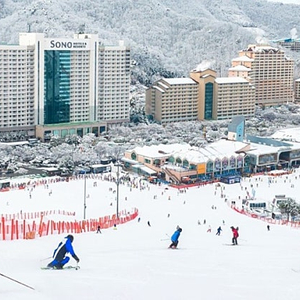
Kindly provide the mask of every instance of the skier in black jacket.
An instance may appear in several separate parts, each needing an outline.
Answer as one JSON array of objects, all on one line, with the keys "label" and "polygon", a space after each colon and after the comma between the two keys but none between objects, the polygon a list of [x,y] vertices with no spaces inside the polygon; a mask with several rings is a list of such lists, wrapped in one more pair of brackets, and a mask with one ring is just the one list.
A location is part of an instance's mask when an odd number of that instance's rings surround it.
[{"label": "skier in black jacket", "polygon": [[68,235],[63,241],[59,243],[58,247],[54,250],[53,256],[54,260],[50,263],[49,263],[47,267],[52,268],[58,269],[62,269],[65,264],[69,262],[70,258],[71,257],[66,256],[66,254],[70,253],[74,259],[79,263],[79,259],[75,253],[73,249],[72,243],[74,239],[73,235]]}]

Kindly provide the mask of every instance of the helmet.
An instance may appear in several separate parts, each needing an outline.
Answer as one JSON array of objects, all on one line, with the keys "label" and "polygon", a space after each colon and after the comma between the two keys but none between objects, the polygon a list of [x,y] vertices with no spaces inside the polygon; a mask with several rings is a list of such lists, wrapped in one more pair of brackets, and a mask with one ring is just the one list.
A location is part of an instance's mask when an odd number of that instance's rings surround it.
[{"label": "helmet", "polygon": [[68,235],[67,238],[70,239],[71,243],[72,243],[74,239],[73,235]]}]

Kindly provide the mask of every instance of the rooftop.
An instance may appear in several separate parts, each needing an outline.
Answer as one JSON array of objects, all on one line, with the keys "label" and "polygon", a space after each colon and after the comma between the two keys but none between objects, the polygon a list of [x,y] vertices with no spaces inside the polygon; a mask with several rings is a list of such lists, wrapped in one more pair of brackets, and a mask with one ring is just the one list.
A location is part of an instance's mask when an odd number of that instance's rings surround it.
[{"label": "rooftop", "polygon": [[240,56],[236,58],[232,59],[232,61],[247,61],[251,62],[255,60],[253,59],[252,59],[245,55],[241,56]]},{"label": "rooftop", "polygon": [[163,80],[167,82],[167,83],[171,85],[188,84],[196,84],[194,85],[198,84],[193,80],[190,78],[164,78]]},{"label": "rooftop", "polygon": [[239,65],[229,68],[229,70],[236,71],[251,71],[251,68],[248,68],[242,65]]},{"label": "rooftop", "polygon": [[281,129],[274,133],[271,137],[275,139],[283,141],[296,142],[300,142],[300,132],[299,128],[289,128],[285,129]]},{"label": "rooftop", "polygon": [[220,84],[233,83],[248,83],[250,82],[245,79],[241,77],[220,77],[215,79],[215,82]]}]

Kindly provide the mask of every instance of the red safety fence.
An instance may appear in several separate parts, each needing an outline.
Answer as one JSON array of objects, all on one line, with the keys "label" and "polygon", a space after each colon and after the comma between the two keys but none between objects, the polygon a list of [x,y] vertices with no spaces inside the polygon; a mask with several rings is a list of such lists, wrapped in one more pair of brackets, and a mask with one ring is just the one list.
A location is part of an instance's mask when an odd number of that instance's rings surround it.
[{"label": "red safety fence", "polygon": [[56,215],[75,216],[75,212],[68,212],[64,210],[48,210],[50,211],[34,212],[22,212],[11,214],[1,214],[0,217],[1,219],[4,218],[6,222],[7,221],[25,219],[25,220],[30,219],[35,219],[40,218],[43,214],[43,216]]},{"label": "red safety fence", "polygon": [[248,212],[243,209],[240,209],[235,206],[236,205],[230,205],[228,202],[228,206],[229,204],[231,208],[237,212],[249,217],[261,220],[271,224],[286,225],[296,228],[300,228],[300,222],[290,221],[278,219],[274,219],[269,217],[261,216],[258,215],[253,213]]},{"label": "red safety fence", "polygon": [[134,219],[138,216],[138,210],[135,208],[132,213],[127,213],[126,210],[119,212],[119,218],[115,215],[101,217],[97,219],[93,219],[78,221],[62,221],[44,220],[44,216],[42,213],[38,225],[35,220],[29,222],[25,219],[20,221],[15,219],[13,219],[6,221],[4,217],[1,218],[0,229],[0,240],[30,239],[33,239],[37,236],[41,236],[40,237],[54,234],[73,233],[81,233],[85,232],[96,231],[99,225],[101,229],[105,229],[113,227],[116,225],[123,224],[130,221]]}]

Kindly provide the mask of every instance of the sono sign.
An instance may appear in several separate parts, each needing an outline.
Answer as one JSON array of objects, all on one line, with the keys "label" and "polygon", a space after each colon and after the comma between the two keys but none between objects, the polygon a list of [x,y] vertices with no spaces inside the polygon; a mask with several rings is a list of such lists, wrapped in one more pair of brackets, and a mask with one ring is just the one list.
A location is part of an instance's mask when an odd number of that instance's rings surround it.
[{"label": "sono sign", "polygon": [[57,39],[45,39],[45,50],[88,50],[90,49],[89,40],[75,40]]}]

